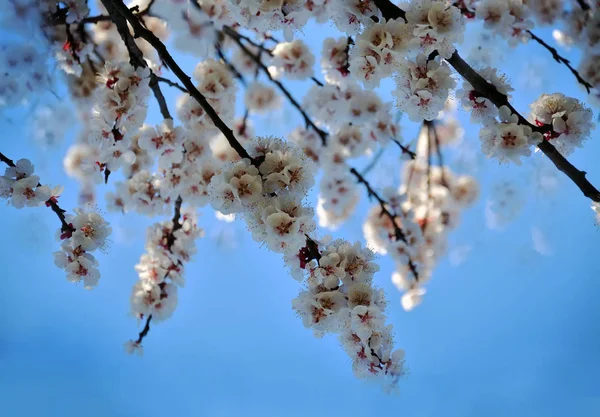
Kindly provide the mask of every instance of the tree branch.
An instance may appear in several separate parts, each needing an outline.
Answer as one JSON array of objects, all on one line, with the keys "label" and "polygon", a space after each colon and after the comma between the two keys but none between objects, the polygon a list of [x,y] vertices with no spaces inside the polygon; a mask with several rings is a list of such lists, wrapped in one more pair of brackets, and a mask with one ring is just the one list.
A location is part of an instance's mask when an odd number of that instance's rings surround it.
[{"label": "tree branch", "polygon": [[434,121],[432,121],[431,124],[432,133],[434,138],[434,142],[436,150],[439,165],[441,169],[441,184],[449,190],[449,185],[445,177],[444,171],[443,166],[444,168],[444,163],[443,156],[441,150],[439,138],[437,131],[436,125]]},{"label": "tree branch", "polygon": [[[532,124],[523,117],[509,102],[507,96],[499,92],[493,85],[489,83],[460,57],[457,49],[447,61],[462,77],[472,85],[473,89],[483,96],[491,101],[496,107],[507,106],[518,118],[520,124],[528,126],[534,131],[544,134],[552,132],[552,125],[537,126]],[[600,202],[600,192],[585,178],[586,172],[581,171],[571,164],[565,157],[561,155],[549,141],[544,140],[537,146],[555,165],[559,170],[567,175],[579,188],[585,196],[597,202]],[[394,19],[405,16],[404,11],[399,8],[388,0],[374,0],[377,5],[386,19]]]},{"label": "tree branch", "polygon": [[[403,231],[398,223],[401,222],[399,216],[390,212],[388,208],[389,203],[382,198],[373,188],[370,184],[355,168],[351,168],[350,173],[354,175],[359,183],[363,184],[367,190],[369,197],[376,199],[380,206],[381,210],[381,216],[385,215],[392,222],[394,230],[395,241],[400,240],[408,245],[409,244]],[[409,256],[408,265],[415,278],[415,281],[418,281],[419,277],[414,263]]]},{"label": "tree branch", "polygon": [[414,160],[416,157],[416,153],[404,145],[399,141],[396,139],[391,139],[402,151],[402,153],[409,155],[410,158]]},{"label": "tree branch", "polygon": [[561,56],[556,49],[552,47],[548,44],[542,39],[529,30],[526,31],[532,38],[535,41],[541,45],[545,48],[551,53],[553,58],[556,62],[564,64],[571,72],[576,78],[579,83],[584,86],[588,94],[589,94],[592,88],[594,88],[592,84],[585,80],[579,73],[579,72],[572,67],[569,60]]},{"label": "tree branch", "polygon": [[582,10],[586,11],[590,10],[590,7],[586,0],[576,0],[581,8]]},{"label": "tree branch", "polygon": [[138,338],[134,343],[139,346],[144,338],[145,337],[146,337],[150,329],[150,324],[152,317],[152,315],[148,315],[145,325],[142,331],[139,333]]},{"label": "tree branch", "polygon": [[[51,209],[56,215],[59,219],[61,223],[61,231],[64,233],[69,234],[75,231],[75,228],[71,224],[67,223],[65,215],[66,211],[59,206],[55,198],[53,196],[45,202],[46,206],[51,208]],[[11,167],[15,167],[16,165],[12,160],[0,152],[0,161]],[[42,186],[39,182],[36,186]]]},{"label": "tree branch", "polygon": [[[145,60],[142,52],[137,45],[134,38],[131,34],[125,17],[120,14],[116,5],[117,1],[107,0],[101,0],[107,10],[121,37],[128,51],[130,58],[130,63],[135,67],[147,68],[148,66]],[[160,111],[164,119],[172,119],[166,101],[158,83],[158,78],[150,69],[150,77],[149,86],[152,90],[160,109]],[[133,14],[130,9],[121,4],[128,12]]]},{"label": "tree branch", "polygon": [[[82,19],[79,23],[80,25],[89,24],[95,24],[100,22],[112,20],[110,14],[108,15],[101,15],[93,16]],[[139,6],[135,6],[129,9],[133,12],[137,12],[134,14],[139,17],[142,17],[150,14],[150,10],[155,1],[156,0],[150,0],[150,1],[145,9],[139,12]]]},{"label": "tree branch", "polygon": [[245,54],[247,54],[267,76],[271,82],[273,82],[286,97],[289,101],[302,115],[307,126],[313,128],[317,133],[321,139],[323,145],[326,145],[327,137],[327,133],[315,125],[314,123],[302,107],[280,81],[273,78],[270,73],[267,67],[260,58],[256,56],[245,46],[241,40],[245,38],[237,33],[238,32],[225,25],[222,32],[231,37],[235,41]]},{"label": "tree branch", "polygon": [[157,81],[160,82],[164,83],[179,90],[184,93],[189,93],[185,88],[176,82],[173,81],[163,77],[157,76],[156,77]]},{"label": "tree branch", "polygon": [[143,26],[139,19],[119,0],[102,0],[103,3],[110,4],[113,11],[108,13],[112,15],[117,13],[123,16],[131,25],[133,29],[135,38],[140,37],[146,40],[158,53],[164,63],[184,85],[188,92],[200,105],[217,128],[225,137],[232,148],[243,158],[249,159],[254,164],[258,163],[255,159],[251,157],[236,138],[233,132],[223,121],[206,99],[202,93],[197,89],[189,76],[183,71],[170,54],[164,43],[149,30]]}]

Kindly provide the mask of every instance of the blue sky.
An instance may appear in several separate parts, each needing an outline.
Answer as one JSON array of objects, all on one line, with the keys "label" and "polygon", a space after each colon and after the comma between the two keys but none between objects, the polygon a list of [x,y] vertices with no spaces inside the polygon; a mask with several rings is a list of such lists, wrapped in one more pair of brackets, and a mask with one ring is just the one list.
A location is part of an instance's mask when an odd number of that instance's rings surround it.
[{"label": "blue sky", "polygon": [[[444,257],[435,271],[424,304],[408,314],[401,309],[397,290],[391,285],[392,262],[380,257],[381,271],[374,277],[390,299],[389,322],[394,325],[398,346],[406,349],[410,374],[400,382],[400,396],[385,395],[380,388],[355,379],[349,361],[333,336],[316,340],[293,313],[290,305],[300,286],[287,275],[280,257],[255,243],[240,222],[227,225],[215,221],[213,213],[205,209],[200,220],[208,235],[198,242],[198,253],[187,269],[187,285],[179,293],[179,304],[172,319],[151,328],[142,358],[126,356],[121,345],[139,332],[134,319],[128,316],[130,291],[137,278],[133,268],[143,251],[145,228],[152,221],[135,215],[107,215],[114,229],[111,248],[100,258],[102,275],[99,286],[91,292],[67,282],[64,273],[53,265],[52,254],[60,245],[53,239],[58,221],[47,208],[17,210],[0,205],[4,289],[0,293],[0,403],[3,416],[188,416],[365,416],[545,416],[597,416],[600,412],[600,314],[597,247],[600,235],[587,201],[573,185],[559,176],[559,189],[550,195],[537,193],[531,185],[533,167],[544,156],[536,154],[521,166],[498,167],[495,162],[484,160],[475,165],[482,184],[482,195],[477,205],[465,212],[461,226],[450,236],[453,247],[471,247],[465,262],[455,266]],[[560,91],[584,99],[572,76],[535,45],[527,45],[506,53],[501,62],[513,81],[515,106],[526,114],[528,104],[544,92]],[[61,206],[68,209],[76,208],[77,184],[62,173],[62,157],[69,143],[48,152],[35,147],[29,138],[27,110],[2,114],[0,150],[14,159],[28,157],[45,183],[65,185]],[[491,185],[507,177],[520,183],[529,201],[518,217],[501,232],[485,228],[484,207]],[[286,133],[300,123],[293,109],[287,106],[277,115],[256,119],[257,133]],[[589,171],[590,181],[600,185],[600,173],[595,156],[600,150],[596,131],[587,145],[570,158],[575,165]],[[345,227],[332,235],[362,240],[361,225],[369,203],[364,201]],[[396,149],[388,148],[380,169],[371,174],[375,185],[387,184],[386,168],[400,169]],[[532,227],[542,232],[550,256],[542,255],[533,248]],[[309,44],[318,45],[329,28],[310,26],[306,31]],[[406,120],[401,121],[407,141],[416,133],[418,126]],[[523,80],[522,72],[544,71],[542,81]],[[190,74],[195,60],[188,55],[179,59]],[[467,140],[477,145],[476,127],[467,127]],[[288,82],[295,95],[302,96],[303,84]],[[172,108],[177,92],[165,91]],[[158,121],[158,111],[152,107],[150,121]],[[549,29],[538,33],[551,40]]]}]

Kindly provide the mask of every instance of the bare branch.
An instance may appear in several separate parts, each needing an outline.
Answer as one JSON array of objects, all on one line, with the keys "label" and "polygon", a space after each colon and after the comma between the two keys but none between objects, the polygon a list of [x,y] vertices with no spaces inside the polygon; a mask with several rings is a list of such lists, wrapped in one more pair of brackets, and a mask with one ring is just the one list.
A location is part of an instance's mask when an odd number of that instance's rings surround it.
[{"label": "bare branch", "polygon": [[529,30],[526,31],[532,38],[535,41],[541,45],[545,48],[551,53],[554,60],[565,65],[571,72],[576,78],[579,83],[584,86],[588,94],[589,94],[592,88],[594,88],[592,84],[585,80],[579,73],[579,72],[572,67],[569,60],[561,56],[556,49],[547,44],[546,42]]},{"label": "bare branch", "polygon": [[156,77],[157,81],[164,83],[172,87],[176,88],[182,92],[187,93],[189,93],[185,88],[176,82],[173,81],[163,77],[157,76]]},{"label": "bare branch", "polygon": [[150,324],[152,317],[152,315],[148,315],[145,325],[142,331],[139,333],[138,338],[134,343],[137,345],[141,345],[142,340],[143,342],[144,337],[146,337],[150,329]]},{"label": "bare branch", "polygon": [[399,141],[396,139],[391,139],[402,151],[402,153],[409,155],[410,158],[414,160],[416,157],[416,153],[404,145]]}]

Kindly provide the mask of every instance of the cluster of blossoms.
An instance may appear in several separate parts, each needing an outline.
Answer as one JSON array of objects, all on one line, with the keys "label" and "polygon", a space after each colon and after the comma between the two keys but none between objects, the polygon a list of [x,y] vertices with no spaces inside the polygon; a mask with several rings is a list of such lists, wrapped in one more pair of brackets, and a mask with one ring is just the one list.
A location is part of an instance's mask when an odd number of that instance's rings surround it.
[{"label": "cluster of blossoms", "polygon": [[[522,122],[507,106],[503,106],[498,109],[490,100],[484,97],[469,84],[465,81],[461,90],[457,91],[457,97],[467,111],[471,111],[471,121],[484,125],[480,132],[483,153],[491,158],[495,158],[501,162],[511,161],[520,166],[520,156],[531,156],[531,147],[538,144],[543,140],[547,140],[554,145],[563,155],[568,156],[587,139],[595,126],[592,122],[592,112],[576,99],[567,97],[559,93],[549,95],[545,93],[531,105],[531,112],[530,119],[532,126],[546,130],[543,134]],[[479,73],[502,94],[508,95],[512,90],[505,77],[492,68],[486,67]]]},{"label": "cluster of blossoms", "polygon": [[[397,268],[391,280],[404,292],[401,303],[407,311],[419,304],[434,266],[448,247],[448,232],[457,226],[461,213],[478,197],[478,185],[471,176],[453,174],[446,166],[431,165],[432,129],[456,87],[449,68],[457,43],[462,42],[466,18],[482,20],[484,27],[513,43],[529,39],[534,20],[549,23],[564,15],[587,53],[581,71],[597,87],[599,82],[600,24],[596,5],[585,11],[574,8],[563,15],[563,0],[415,0],[402,2],[394,20],[382,17],[385,3],[368,0],[130,0],[120,12],[132,26],[120,32],[99,3],[100,18],[85,19],[90,13],[87,0],[58,1],[6,0],[0,7],[7,27],[33,25],[46,50],[42,55],[34,46],[0,44],[0,105],[20,101],[50,85],[46,58],[53,55],[64,73],[85,127],[78,142],[69,150],[64,162],[67,173],[83,182],[82,198],[93,200],[94,186],[119,169],[125,178],[105,197],[110,210],[154,216],[164,214],[175,202],[175,219],[149,227],[145,253],[136,267],[139,277],[131,296],[132,315],[148,319],[139,339],[126,342],[127,351],[142,354],[141,343],[152,317],[156,322],[170,317],[177,305],[177,288],[184,285],[183,268],[196,251],[195,240],[204,233],[197,226],[196,209],[209,203],[222,218],[242,218],[257,241],[282,256],[293,277],[305,285],[291,306],[318,337],[328,332],[338,336],[358,376],[395,383],[404,372],[404,351],[395,350],[391,326],[386,325],[384,292],[374,286],[375,253],[390,255]],[[520,157],[530,155],[533,146],[547,139],[565,156],[583,143],[593,128],[591,112],[580,102],[560,94],[544,95],[533,104],[529,125],[507,105],[498,108],[466,81],[457,95],[474,122],[483,124],[480,134],[483,152],[489,157],[520,164]],[[44,201],[62,218],[61,251],[55,253],[56,264],[67,271],[68,279],[92,288],[98,280],[97,262],[90,251],[104,248],[111,229],[97,212],[76,210],[75,216],[64,216],[54,207],[57,194],[40,185],[28,161],[20,161],[0,179],[0,194],[16,207],[41,205]],[[399,128],[390,103],[386,103],[372,90],[391,75],[395,82],[396,107],[414,121],[424,121],[415,160],[407,164],[400,189],[386,188],[380,197],[347,161],[371,154],[378,146],[397,141],[405,154],[416,155],[401,144]],[[192,92],[178,97],[176,113],[179,124],[169,117],[160,91],[155,91],[164,119],[158,126],[145,124],[150,84],[163,69],[169,69],[188,87],[175,65],[143,38],[146,29],[163,42],[172,34],[171,45],[203,59],[193,71],[196,87],[223,122],[219,130],[202,99]],[[280,79],[316,81],[300,105],[293,99],[307,126],[294,129],[287,142],[269,137],[255,137],[248,116],[280,108],[282,100],[273,87],[259,81],[262,57],[275,84],[291,99]],[[316,239],[315,210],[306,203],[307,192],[314,184],[317,167],[323,170],[316,213],[321,227],[336,228],[351,216],[359,202],[357,178],[380,203],[369,211],[363,230],[369,248],[342,240]],[[326,84],[313,77],[315,57],[306,43],[292,37],[312,18],[321,23],[331,21],[347,36],[325,39],[320,60]],[[255,75],[244,94],[245,118],[235,121],[236,75],[245,84],[242,74]],[[512,90],[505,78],[489,67],[478,73],[506,97]],[[499,186],[488,213],[499,213],[514,193],[510,186]],[[435,142],[438,148],[461,134],[452,122]],[[149,68],[134,68],[129,62],[134,41]],[[269,31],[282,29],[286,42],[278,43]],[[50,141],[64,133],[57,129],[44,134]],[[256,42],[240,31],[245,29],[256,33]],[[139,19],[145,31],[135,29],[134,19]],[[182,200],[190,207],[181,211]]]},{"label": "cluster of blossoms", "polygon": [[[277,2],[258,0],[228,0],[228,6],[234,21],[247,28],[253,30],[257,30],[263,33],[268,31],[283,30],[286,41],[292,41],[294,35],[294,31],[302,29],[310,18],[314,18],[319,22],[323,22],[327,20],[337,4],[338,8],[344,0],[330,1],[313,1],[309,0],[287,1],[277,1]],[[355,0],[355,4],[362,1]]]},{"label": "cluster of blossoms", "polygon": [[287,43],[279,43],[272,52],[271,66],[268,68],[273,78],[278,79],[284,77],[291,80],[303,80],[313,76],[313,66],[315,61],[315,57],[307,46],[303,41],[297,39]]},{"label": "cluster of blossoms", "polygon": [[112,229],[99,213],[92,210],[75,209],[75,216],[67,215],[66,221],[72,229],[66,232],[61,229],[59,238],[63,239],[61,250],[54,253],[54,261],[56,265],[67,272],[67,279],[71,282],[77,283],[82,281],[85,289],[92,289],[97,285],[100,275],[97,268],[98,262],[90,252],[97,250],[105,250],[107,243],[107,239]]},{"label": "cluster of blossoms", "polygon": [[272,86],[263,83],[259,81],[253,81],[246,89],[244,99],[244,104],[250,113],[266,113],[275,109],[278,109],[281,105],[281,100]]},{"label": "cluster of blossoms", "polygon": [[593,115],[590,109],[576,99],[568,97],[560,93],[544,94],[533,103],[531,105],[531,112],[530,119],[538,126],[552,126],[552,131],[547,134],[545,138],[557,148],[564,156],[569,156],[577,147],[581,148],[595,126],[592,120]]},{"label": "cluster of blossoms", "polygon": [[392,387],[404,373],[404,350],[394,350],[393,330],[391,325],[385,325],[386,317],[384,313],[386,306],[383,291],[373,286],[373,276],[380,268],[372,261],[375,255],[369,250],[361,247],[360,243],[352,244],[343,240],[335,240],[324,245],[317,258],[304,263],[306,259],[301,259],[300,267],[308,272],[307,287],[292,303],[294,309],[301,318],[305,327],[310,328],[319,336],[328,333],[337,334],[341,345],[353,362],[353,369],[356,377],[385,381]]},{"label": "cluster of blossoms", "polygon": [[420,53],[428,57],[435,50],[444,58],[450,57],[454,51],[453,43],[462,42],[464,27],[463,19],[459,9],[448,4],[444,1],[428,0],[418,0],[400,6],[406,13],[406,21],[399,19],[381,20],[375,23],[365,24],[364,30],[356,37],[356,44],[350,51],[350,72],[369,89],[379,86],[380,80],[399,70],[406,56]]},{"label": "cluster of blossoms", "polygon": [[458,0],[453,3],[458,7],[465,17],[482,21],[485,29],[508,40],[509,46],[514,46],[532,39],[531,31],[534,26],[534,21],[542,25],[549,24],[556,24],[561,20],[564,26],[560,29],[555,29],[553,33],[556,41],[565,46],[576,46],[582,49],[583,58],[579,65],[578,71],[582,78],[591,85],[590,98],[595,105],[600,104],[600,48],[600,5],[596,2],[589,0],[582,0],[588,6],[582,9],[580,1],[570,5],[565,0]]},{"label": "cluster of blossoms", "polygon": [[[477,91],[467,81],[463,81],[463,87],[456,92],[456,98],[462,105],[464,109],[470,113],[470,118],[472,123],[478,123],[485,124],[495,119],[498,114],[498,110],[491,100],[483,96]],[[484,67],[478,73],[495,88],[499,92],[505,95],[510,99],[510,94],[513,90],[509,84],[505,75],[499,73],[496,69],[489,67]]]},{"label": "cluster of blossoms", "polygon": [[[419,136],[416,159],[407,163],[404,168],[403,182],[398,191],[388,187],[383,194],[389,211],[396,213],[394,220],[381,214],[381,206],[373,206],[363,228],[364,234],[369,246],[377,253],[390,255],[397,265],[396,271],[391,279],[399,289],[405,292],[402,298],[402,305],[406,310],[410,310],[420,303],[425,292],[423,285],[428,281],[437,262],[446,252],[448,244],[448,233],[457,227],[461,211],[473,204],[479,193],[479,186],[472,176],[453,174],[447,166],[437,166],[429,165],[427,155],[432,152],[434,125],[424,125]],[[396,228],[402,229],[404,239],[398,239]],[[439,142],[444,143],[443,137],[439,137]]]},{"label": "cluster of blossoms", "polygon": [[500,163],[510,161],[521,166],[521,156],[527,157],[531,155],[531,147],[539,144],[542,140],[542,135],[538,132],[533,132],[531,127],[519,123],[519,119],[517,115],[511,113],[511,110],[506,106],[502,106],[498,111],[498,121],[494,119],[486,123],[480,131],[479,135],[482,145],[482,152],[490,158],[496,158]]},{"label": "cluster of blossoms", "polygon": [[501,36],[507,39],[510,45],[514,46],[521,42],[528,40],[530,35],[526,32],[534,27],[530,9],[522,0],[509,0],[505,1],[491,0],[482,0],[476,6],[476,17],[484,22],[484,27]]},{"label": "cluster of blossoms", "polygon": [[39,184],[39,176],[33,175],[34,171],[34,167],[28,159],[19,159],[14,166],[7,167],[4,175],[0,177],[0,197],[9,200],[12,206],[16,208],[31,207],[41,206],[51,198],[52,194],[49,186]]},{"label": "cluster of blossoms", "polygon": [[333,85],[343,86],[351,79],[349,67],[349,52],[352,41],[351,37],[341,37],[337,39],[331,38],[326,38],[323,42],[320,65],[326,82]]},{"label": "cluster of blossoms", "polygon": [[[165,119],[161,125],[155,127],[146,125],[133,137],[137,146],[135,171],[130,170],[131,175],[126,182],[116,182],[116,191],[107,193],[107,202],[112,210],[124,212],[135,211],[141,214],[152,216],[163,214],[168,210],[169,205],[180,195],[192,207],[203,207],[208,201],[208,186],[213,176],[219,171],[217,161],[213,158],[208,141],[200,136],[193,136],[191,132],[179,126],[174,126],[172,119]],[[150,170],[157,157],[159,172],[153,173]]]},{"label": "cluster of blossoms", "polygon": [[[347,83],[342,86],[333,85],[313,86],[304,100],[304,107],[318,125],[328,129],[329,133],[318,133],[313,129],[297,128],[289,137],[303,150],[305,155],[320,165],[324,172],[321,184],[317,211],[321,226],[335,228],[351,215],[358,202],[358,193],[355,181],[349,174],[349,167],[345,164],[348,159],[369,155],[378,144],[385,145],[391,140],[400,142],[401,138],[399,127],[393,117],[391,103],[383,103],[376,93],[364,89],[353,83]],[[322,135],[328,135],[325,147]]]},{"label": "cluster of blossoms", "polygon": [[317,213],[319,220],[319,226],[331,229],[336,229],[352,215],[360,199],[360,194],[354,177],[346,170],[336,168],[325,171],[320,186],[320,191],[317,208]]},{"label": "cluster of blossoms", "polygon": [[269,249],[282,254],[294,278],[306,282],[309,291],[303,291],[293,303],[294,308],[303,319],[303,323],[319,334],[326,332],[338,334],[347,352],[353,360],[355,372],[359,375],[395,380],[403,374],[403,352],[393,350],[391,327],[385,325],[383,293],[372,288],[372,276],[379,269],[372,261],[373,255],[370,251],[343,241],[336,241],[321,246],[309,236],[315,233],[314,210],[301,202],[314,182],[313,164],[299,149],[278,139],[257,137],[249,142],[248,147],[252,161],[245,159],[230,163],[222,168],[222,172],[213,178],[209,186],[210,201],[214,208],[224,214],[242,214],[255,240],[265,244]]},{"label": "cluster of blossoms", "polygon": [[48,186],[39,184],[39,177],[34,174],[34,167],[28,159],[20,159],[12,166],[8,166],[3,176],[0,176],[0,198],[8,199],[13,207],[18,208],[39,206],[44,205],[52,208],[60,218],[63,225],[57,234],[62,242],[60,251],[54,253],[54,260],[56,265],[67,272],[67,278],[71,283],[83,281],[85,289],[91,289],[96,286],[99,278],[99,272],[96,268],[99,263],[90,252],[98,249],[102,250],[106,247],[108,235],[112,232],[107,222],[96,212],[76,209],[74,215],[63,215],[64,211],[58,207],[57,202],[62,189],[58,187],[51,191]]},{"label": "cluster of blossoms", "polygon": [[[198,83],[196,87],[207,99],[209,103],[224,122],[231,126],[233,120],[235,108],[231,105],[235,100],[235,96],[237,89],[236,85],[228,68],[225,63],[211,59],[206,59],[198,64],[195,69],[193,75]],[[217,130],[207,114],[197,101],[189,95],[185,94],[179,97],[177,104],[177,115],[183,125],[195,135],[207,138],[216,134]]]},{"label": "cluster of blossoms", "polygon": [[115,172],[123,166],[131,166],[135,161],[135,153],[131,150],[132,144],[132,136],[142,124],[146,117],[147,105],[147,99],[149,95],[149,70],[145,68],[135,68],[127,62],[107,63],[98,77],[99,86],[95,91],[95,105],[92,110],[92,115],[87,124],[87,134],[80,137],[80,142],[70,148],[64,161],[65,170],[70,175],[78,179],[84,185],[102,182],[102,171]]},{"label": "cluster of blossoms", "polygon": [[[178,215],[173,220],[155,224],[148,228],[145,252],[140,259],[140,263],[135,267],[140,280],[133,286],[131,298],[131,313],[138,319],[151,316],[154,321],[162,321],[171,317],[177,305],[177,289],[185,285],[184,272],[185,263],[189,262],[196,251],[196,245],[195,240],[203,236],[203,230],[197,226],[197,215],[193,209],[182,209],[181,214],[181,220]],[[135,341],[131,340],[124,345],[129,353],[142,353],[141,340]]]},{"label": "cluster of blossoms", "polygon": [[[333,85],[312,86],[304,100],[304,107],[318,125],[328,129],[330,134],[327,143],[326,154],[319,158],[321,166],[339,164],[350,158],[355,158],[370,153],[377,144],[387,144],[391,140],[400,140],[399,128],[393,117],[391,103],[384,103],[375,92],[364,90],[356,84],[349,84],[343,89]],[[313,140],[309,133],[295,136],[296,143],[302,148],[306,146],[318,151],[309,145]]]},{"label": "cluster of blossoms", "polygon": [[426,55],[417,55],[415,62],[406,58],[400,66],[396,78],[397,89],[393,92],[397,99],[397,107],[408,115],[411,120],[419,122],[425,120],[434,120],[443,109],[451,91],[456,84],[452,77],[450,67],[438,57],[430,61]]}]

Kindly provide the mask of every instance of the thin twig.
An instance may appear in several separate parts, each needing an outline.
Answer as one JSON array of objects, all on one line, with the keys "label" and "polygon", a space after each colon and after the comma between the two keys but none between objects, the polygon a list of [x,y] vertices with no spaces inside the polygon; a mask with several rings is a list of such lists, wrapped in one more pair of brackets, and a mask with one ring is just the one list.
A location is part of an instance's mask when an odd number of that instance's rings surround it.
[{"label": "thin twig", "polygon": [[[367,190],[368,196],[377,200],[381,209],[381,215],[385,215],[392,223],[394,230],[394,236],[396,241],[400,240],[408,245],[407,239],[398,222],[400,222],[399,216],[389,211],[388,207],[389,203],[382,198],[373,188],[369,182],[354,168],[350,168],[350,173],[354,175],[359,183],[363,184]],[[416,271],[416,266],[409,256],[408,265],[415,278],[415,282],[419,280],[417,269]]]},{"label": "thin twig", "polygon": [[391,141],[395,143],[402,151],[402,153],[409,155],[410,158],[414,160],[416,157],[416,153],[404,145],[399,141],[396,139],[391,139]]},{"label": "thin twig", "polygon": [[444,168],[444,163],[443,156],[441,150],[440,142],[435,122],[432,122],[432,130],[438,161],[440,167],[441,173],[441,185],[449,189],[449,185],[445,177]]},{"label": "thin twig", "polygon": [[327,133],[318,127],[314,123],[302,107],[280,81],[273,78],[270,73],[266,65],[247,48],[241,41],[244,37],[228,26],[225,26],[222,31],[233,39],[247,56],[249,56],[267,76],[271,82],[273,82],[286,97],[289,101],[302,115],[307,126],[313,128],[321,138],[323,145],[325,145],[327,140]]},{"label": "thin twig", "polygon": [[156,76],[157,81],[164,83],[172,87],[176,88],[182,92],[187,93],[189,92],[183,87],[183,86],[178,83],[168,79],[160,76]]},{"label": "thin twig", "polygon": [[592,88],[594,88],[592,84],[587,81],[580,75],[578,71],[573,68],[569,60],[561,56],[556,49],[548,44],[542,39],[529,30],[526,31],[532,38],[532,39],[545,48],[551,53],[553,58],[556,62],[564,64],[571,72],[576,78],[579,83],[584,86],[588,94],[590,93]]},{"label": "thin twig", "polygon": [[[51,208],[52,211],[56,214],[59,219],[61,223],[61,232],[69,234],[75,231],[75,228],[71,224],[67,223],[65,215],[66,211],[60,207],[56,201],[56,198],[52,197],[45,202],[46,206]],[[0,161],[11,167],[16,167],[14,161],[7,157],[2,153],[0,151]],[[39,182],[36,186],[42,186]]]},{"label": "thin twig", "polygon": [[384,153],[385,149],[384,147],[381,147],[365,168],[363,168],[361,175],[365,178],[369,172],[376,166],[379,160],[380,160]]},{"label": "thin twig", "polygon": [[150,329],[150,324],[152,317],[152,315],[148,315],[145,325],[143,329],[139,334],[138,338],[135,342],[136,345],[141,345],[142,340],[146,337]]},{"label": "thin twig", "polygon": [[215,47],[217,54],[221,60],[225,63],[234,76],[234,77],[238,79],[243,86],[247,85],[246,81],[242,74],[239,71],[229,60],[225,55],[223,52],[221,47],[219,43],[215,43]]},{"label": "thin twig", "polygon": [[582,10],[586,11],[590,10],[590,7],[586,0],[577,0],[578,3]]}]

